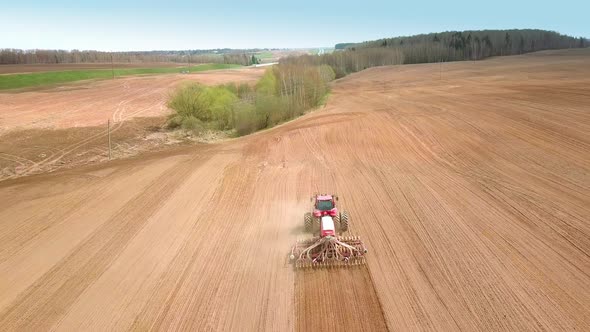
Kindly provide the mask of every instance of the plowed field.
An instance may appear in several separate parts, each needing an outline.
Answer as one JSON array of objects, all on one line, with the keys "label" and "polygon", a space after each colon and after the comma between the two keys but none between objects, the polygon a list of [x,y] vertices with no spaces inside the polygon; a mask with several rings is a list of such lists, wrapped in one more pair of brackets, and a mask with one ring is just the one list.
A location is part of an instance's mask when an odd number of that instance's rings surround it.
[{"label": "plowed field", "polygon": [[[590,51],[578,50],[539,53],[474,62],[434,64],[373,68],[336,81],[327,107],[273,129],[239,139],[145,155],[132,159],[0,182],[0,327],[1,331],[159,329],[256,331],[323,330],[436,330],[451,331],[588,330],[590,320]],[[340,203],[351,215],[350,234],[360,235],[369,249],[366,266],[347,270],[294,271],[287,259],[291,244],[302,235],[303,214],[309,207],[309,194],[316,192],[338,192]]]}]

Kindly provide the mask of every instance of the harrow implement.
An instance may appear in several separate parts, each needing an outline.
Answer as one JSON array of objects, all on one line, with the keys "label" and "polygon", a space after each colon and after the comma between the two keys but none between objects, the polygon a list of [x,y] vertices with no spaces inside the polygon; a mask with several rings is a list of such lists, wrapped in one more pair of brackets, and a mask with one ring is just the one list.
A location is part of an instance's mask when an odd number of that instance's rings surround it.
[{"label": "harrow implement", "polygon": [[355,266],[365,264],[365,255],[368,251],[358,236],[330,236],[316,237],[298,241],[292,248],[290,258],[295,261],[295,268],[313,268],[336,267]]}]

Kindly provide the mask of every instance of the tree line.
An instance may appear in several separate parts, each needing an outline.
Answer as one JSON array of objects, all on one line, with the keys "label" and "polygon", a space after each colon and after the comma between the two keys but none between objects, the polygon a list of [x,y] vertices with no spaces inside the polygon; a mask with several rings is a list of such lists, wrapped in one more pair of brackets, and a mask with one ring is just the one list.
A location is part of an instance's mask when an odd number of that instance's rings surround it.
[{"label": "tree line", "polygon": [[350,73],[359,71],[371,67],[389,65],[403,64],[405,59],[403,51],[399,49],[389,48],[358,48],[358,49],[333,52],[334,53],[319,55],[305,55],[289,57],[280,59],[280,65],[296,65],[301,67],[326,65],[331,67],[336,74],[336,78],[340,78]]},{"label": "tree line", "polygon": [[192,83],[177,88],[169,100],[168,105],[174,112],[167,121],[170,128],[180,128],[197,133],[207,129],[224,130],[235,130],[237,135],[245,135],[258,130],[271,127],[277,124],[301,115],[307,110],[321,104],[329,91],[328,83],[334,79],[336,75],[330,66],[326,65],[310,66],[305,66],[297,64],[279,64],[268,69],[260,80],[253,86],[245,83],[237,85],[232,83],[213,87]]},{"label": "tree line", "polygon": [[351,45],[347,46],[348,50],[371,48],[387,48],[400,49],[404,54],[404,63],[421,63],[441,61],[478,60],[493,56],[514,55],[543,50],[586,47],[588,41],[583,37],[577,38],[565,35],[552,31],[532,29],[508,30],[453,31],[438,33],[423,34],[405,37],[388,38]]},{"label": "tree line", "polygon": [[0,64],[61,64],[84,63],[108,63],[112,62],[121,63],[168,62],[179,63],[219,63],[249,65],[259,62],[254,53],[261,51],[261,49],[235,50],[230,49],[210,50],[166,51],[124,52],[107,52],[88,50],[33,50],[7,49],[0,49]]},{"label": "tree line", "polygon": [[524,30],[504,30],[456,31],[415,35],[416,36],[388,38],[358,43],[343,43],[335,45],[335,53],[316,56],[303,56],[280,59],[281,63],[289,63],[303,65],[314,65],[325,64],[332,67],[338,78],[350,73],[371,67],[385,65],[427,63],[445,61],[478,60],[493,56],[512,55],[550,49],[588,47],[588,40],[584,38],[576,38],[551,31],[526,29]]}]

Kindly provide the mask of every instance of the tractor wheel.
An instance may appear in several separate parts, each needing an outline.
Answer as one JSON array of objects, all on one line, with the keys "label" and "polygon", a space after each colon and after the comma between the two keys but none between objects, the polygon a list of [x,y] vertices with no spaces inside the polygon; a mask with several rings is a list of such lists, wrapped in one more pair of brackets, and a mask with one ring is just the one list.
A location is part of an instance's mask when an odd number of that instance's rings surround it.
[{"label": "tractor wheel", "polygon": [[342,211],[340,214],[340,219],[339,217],[340,225],[340,229],[342,232],[346,232],[348,230],[349,224],[349,217],[347,212],[346,211]]},{"label": "tractor wheel", "polygon": [[312,232],[313,230],[313,219],[311,213],[307,212],[309,213],[305,213],[304,217],[304,221],[305,231],[308,232]]},{"label": "tractor wheel", "polygon": [[333,221],[335,225],[340,225],[340,214],[336,215],[334,218],[333,216]]}]

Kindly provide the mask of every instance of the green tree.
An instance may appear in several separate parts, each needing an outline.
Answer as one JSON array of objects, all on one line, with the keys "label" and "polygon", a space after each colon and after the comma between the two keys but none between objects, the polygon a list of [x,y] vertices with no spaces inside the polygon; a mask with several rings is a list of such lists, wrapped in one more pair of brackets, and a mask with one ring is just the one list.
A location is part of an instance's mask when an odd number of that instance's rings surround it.
[{"label": "green tree", "polygon": [[256,87],[256,92],[261,94],[268,95],[275,95],[277,92],[277,79],[274,73],[272,68],[267,69],[261,79],[257,82]]},{"label": "green tree", "polygon": [[177,89],[173,94],[168,104],[170,108],[177,112],[168,120],[171,127],[183,126],[188,126],[187,122],[194,123],[193,118],[208,124],[217,129],[230,129],[233,125],[233,106],[238,99],[236,95],[227,88],[223,86],[213,87],[208,87],[198,84],[188,84]]}]

